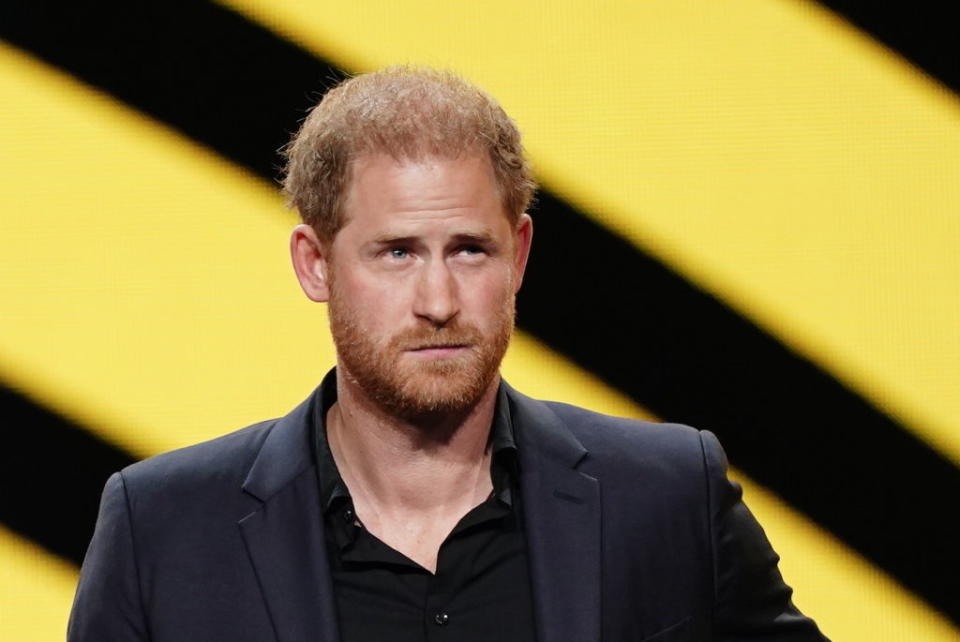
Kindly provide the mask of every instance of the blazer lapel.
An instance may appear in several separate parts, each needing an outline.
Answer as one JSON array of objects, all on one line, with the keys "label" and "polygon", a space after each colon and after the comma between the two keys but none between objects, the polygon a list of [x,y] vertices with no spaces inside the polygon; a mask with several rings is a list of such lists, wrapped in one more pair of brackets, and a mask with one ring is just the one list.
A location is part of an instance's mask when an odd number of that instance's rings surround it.
[{"label": "blazer lapel", "polygon": [[598,480],[575,470],[576,465],[588,453],[547,406],[517,393],[508,387],[512,419],[519,444],[521,498],[526,530],[536,622],[539,642],[597,642],[601,634],[601,517],[600,488]]},{"label": "blazer lapel", "polygon": [[309,419],[316,394],[274,425],[267,437],[243,485],[243,490],[263,502],[258,509],[240,520],[239,525],[279,642],[338,642],[332,583],[326,553],[316,472],[311,455]]},{"label": "blazer lapel", "polygon": [[[587,451],[546,405],[525,397],[506,386],[519,449],[521,498],[527,539],[538,642],[598,642],[601,632],[601,511],[599,481],[575,470]],[[331,576],[327,560],[316,472],[311,455],[309,420],[314,402],[320,397],[317,393],[281,420],[271,429],[244,483],[243,490],[263,502],[259,508],[238,522],[279,642],[339,642]]]}]

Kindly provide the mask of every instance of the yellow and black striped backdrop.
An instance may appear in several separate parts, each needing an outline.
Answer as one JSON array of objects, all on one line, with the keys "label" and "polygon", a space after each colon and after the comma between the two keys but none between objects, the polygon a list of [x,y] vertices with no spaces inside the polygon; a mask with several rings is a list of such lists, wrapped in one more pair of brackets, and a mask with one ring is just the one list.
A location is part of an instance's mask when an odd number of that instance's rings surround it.
[{"label": "yellow and black striped backdrop", "polygon": [[537,228],[532,263],[519,303],[519,331],[503,368],[509,381],[531,395],[568,401],[607,412],[690,423],[719,433],[750,504],[779,552],[797,601],[836,641],[960,641],[960,97],[960,46],[946,14],[929,3],[762,0],[455,2],[424,0],[349,2],[254,0],[77,3],[11,0],[0,8],[0,598],[0,640],[60,640],[102,485],[109,473],[135,460],[283,413],[308,394],[334,359],[323,310],[302,298],[288,265],[285,240],[294,219],[277,194],[278,149],[322,90],[344,74],[410,61],[452,68],[491,91],[519,122],[544,189],[534,213]]}]

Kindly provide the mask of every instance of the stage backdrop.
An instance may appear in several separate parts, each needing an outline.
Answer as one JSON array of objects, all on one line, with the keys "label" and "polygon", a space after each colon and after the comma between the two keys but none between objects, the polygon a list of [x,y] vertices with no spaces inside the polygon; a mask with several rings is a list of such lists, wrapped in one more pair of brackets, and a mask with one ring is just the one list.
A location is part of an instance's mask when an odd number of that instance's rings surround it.
[{"label": "stage backdrop", "polygon": [[521,128],[543,189],[534,210],[535,245],[504,376],[524,392],[617,414],[691,423],[719,434],[750,504],[770,535],[798,604],[836,641],[944,641],[960,639],[958,499],[960,495],[960,60],[954,31],[932,3],[866,8],[785,0],[589,1],[460,3],[423,0],[352,2],[265,0],[64,3],[11,1],[0,7],[0,628],[2,640],[60,640],[105,477],[135,460],[284,413],[308,394],[334,360],[323,307],[305,301],[290,270],[285,242],[295,220],[277,193],[278,150],[322,90],[345,75],[396,63],[426,63],[456,70],[496,95]]}]

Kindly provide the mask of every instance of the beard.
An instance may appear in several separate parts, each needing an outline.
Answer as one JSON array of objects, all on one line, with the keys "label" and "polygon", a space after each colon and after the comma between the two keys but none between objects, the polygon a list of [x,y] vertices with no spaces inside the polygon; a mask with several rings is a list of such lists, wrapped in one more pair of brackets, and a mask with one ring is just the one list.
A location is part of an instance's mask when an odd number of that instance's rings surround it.
[{"label": "beard", "polygon": [[[356,322],[365,315],[355,309],[350,298],[337,290],[335,279],[331,278],[328,309],[330,328],[344,375],[353,381],[382,411],[410,422],[464,412],[476,405],[497,374],[514,328],[515,314],[514,296],[508,296],[494,317],[492,331],[485,335],[477,326],[462,324],[455,319],[441,326],[422,320],[419,325],[399,331],[382,342],[374,337]],[[454,356],[432,359],[413,359],[406,351],[453,345],[469,347]]]}]

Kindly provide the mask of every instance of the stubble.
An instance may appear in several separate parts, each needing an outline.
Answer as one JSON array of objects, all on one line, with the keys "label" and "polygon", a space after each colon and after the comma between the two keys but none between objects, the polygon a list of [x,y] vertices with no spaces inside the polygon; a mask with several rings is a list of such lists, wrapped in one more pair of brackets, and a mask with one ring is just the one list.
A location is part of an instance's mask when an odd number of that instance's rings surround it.
[{"label": "stubble", "polygon": [[[420,319],[417,325],[400,330],[382,344],[356,322],[364,316],[337,287],[335,278],[331,278],[328,310],[330,327],[340,361],[345,372],[373,402],[388,414],[409,420],[463,412],[474,406],[488,388],[498,371],[512,334],[515,317],[514,296],[507,296],[494,317],[491,332],[485,336],[478,327],[461,323],[455,318],[442,326]],[[469,347],[456,356],[432,359],[411,358],[410,350],[453,345]]]}]

